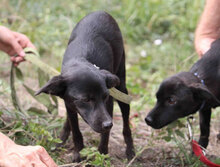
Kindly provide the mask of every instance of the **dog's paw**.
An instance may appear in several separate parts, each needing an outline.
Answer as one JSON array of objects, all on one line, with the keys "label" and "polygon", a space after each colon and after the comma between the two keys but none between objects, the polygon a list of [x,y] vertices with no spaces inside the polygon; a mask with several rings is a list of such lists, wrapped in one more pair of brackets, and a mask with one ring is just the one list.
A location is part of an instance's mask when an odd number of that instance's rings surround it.
[{"label": "dog's paw", "polygon": [[135,156],[135,153],[133,149],[127,149],[126,152],[127,159],[130,160]]},{"label": "dog's paw", "polygon": [[62,143],[58,143],[54,146],[56,147],[51,151],[60,151],[64,146],[64,144]]},{"label": "dog's paw", "polygon": [[56,145],[56,149],[58,149],[64,145],[64,143],[57,143]]},{"label": "dog's paw", "polygon": [[108,154],[108,148],[104,147],[99,147],[98,150],[101,154]]},{"label": "dog's paw", "polygon": [[220,140],[220,132],[217,136],[218,143]]},{"label": "dog's paw", "polygon": [[79,152],[75,152],[74,150],[72,162],[81,162],[82,160],[80,156],[80,153]]},{"label": "dog's paw", "polygon": [[198,144],[204,148],[206,148],[209,142],[209,139],[206,137],[200,137]]}]

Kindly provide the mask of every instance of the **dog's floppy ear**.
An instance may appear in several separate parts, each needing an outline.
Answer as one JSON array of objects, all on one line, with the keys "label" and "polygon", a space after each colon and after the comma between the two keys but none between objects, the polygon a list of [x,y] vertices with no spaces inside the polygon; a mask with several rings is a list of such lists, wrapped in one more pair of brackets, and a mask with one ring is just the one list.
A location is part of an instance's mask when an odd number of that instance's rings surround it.
[{"label": "dog's floppy ear", "polygon": [[58,96],[62,97],[63,93],[64,94],[66,87],[65,81],[63,77],[60,75],[58,76],[53,77],[51,80],[50,80],[39,90],[35,93],[35,95],[39,95],[41,93],[45,93]]},{"label": "dog's floppy ear", "polygon": [[189,86],[195,97],[195,98],[203,100],[211,100],[216,103],[219,104],[220,104],[220,102],[212,92],[204,85],[200,83],[196,83],[192,84]]},{"label": "dog's floppy ear", "polygon": [[108,89],[119,85],[120,84],[120,80],[117,76],[106,70],[100,70],[103,75],[104,75],[106,83],[106,85]]}]

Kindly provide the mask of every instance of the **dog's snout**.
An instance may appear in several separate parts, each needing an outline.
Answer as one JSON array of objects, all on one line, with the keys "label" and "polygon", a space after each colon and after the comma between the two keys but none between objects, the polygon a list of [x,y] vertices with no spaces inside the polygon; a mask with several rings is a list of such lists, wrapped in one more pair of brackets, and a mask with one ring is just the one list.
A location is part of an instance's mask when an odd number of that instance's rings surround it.
[{"label": "dog's snout", "polygon": [[102,124],[102,128],[106,130],[112,129],[111,128],[113,125],[114,124],[110,121],[106,122],[103,122]]},{"label": "dog's snout", "polygon": [[148,116],[145,118],[146,123],[149,125],[151,125],[153,121],[152,117]]}]

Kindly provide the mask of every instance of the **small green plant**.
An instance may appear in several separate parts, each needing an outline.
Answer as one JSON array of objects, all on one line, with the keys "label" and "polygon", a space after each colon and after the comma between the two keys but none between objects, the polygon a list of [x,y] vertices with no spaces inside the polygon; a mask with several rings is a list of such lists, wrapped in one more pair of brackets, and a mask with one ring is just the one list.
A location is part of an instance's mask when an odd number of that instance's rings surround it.
[{"label": "small green plant", "polygon": [[[62,126],[63,119],[57,116],[58,107],[58,103],[56,98],[51,96],[51,97],[45,95],[37,97],[34,96],[34,91],[28,86],[24,84],[24,76],[19,68],[12,68],[11,73],[11,82],[10,86],[4,82],[0,82],[0,95],[4,95],[7,93],[11,93],[12,100],[14,109],[6,107],[0,109],[0,131],[4,133],[14,140],[17,144],[26,145],[40,145],[44,147],[58,164],[63,162],[62,158],[60,158],[60,154],[65,150],[58,151],[60,152],[55,152],[55,144],[62,142],[57,136],[57,131],[59,131]],[[16,87],[18,84],[22,84],[29,94],[38,102],[45,106],[46,111],[34,106],[31,106],[27,109],[25,109],[24,104],[20,103],[17,96],[17,91]],[[40,86],[45,83],[48,79],[47,75],[40,71],[38,72],[39,76],[38,81]]]},{"label": "small green plant", "polygon": [[80,153],[82,157],[86,157],[86,165],[92,165],[102,167],[110,167],[111,165],[110,159],[109,155],[102,154],[100,153],[99,152],[96,147],[93,147],[89,148],[84,148],[84,149],[80,151]]},{"label": "small green plant", "polygon": [[220,158],[218,158],[214,160],[213,163],[220,164]]},{"label": "small green plant", "polygon": [[179,162],[177,163],[181,163],[182,166],[189,166],[195,167],[204,166],[204,164],[200,162],[198,158],[196,156],[192,156],[191,147],[190,148],[191,144],[187,136],[188,132],[186,127],[184,124],[185,119],[180,119],[170,124],[162,131],[161,132],[159,136],[161,136],[158,138],[161,138],[167,142],[174,142],[174,143],[176,146],[177,151],[176,155],[179,159]]}]

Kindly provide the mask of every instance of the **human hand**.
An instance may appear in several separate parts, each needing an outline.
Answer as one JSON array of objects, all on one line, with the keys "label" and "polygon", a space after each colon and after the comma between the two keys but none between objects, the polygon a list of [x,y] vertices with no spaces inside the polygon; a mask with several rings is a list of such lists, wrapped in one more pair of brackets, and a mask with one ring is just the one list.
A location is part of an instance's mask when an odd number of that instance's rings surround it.
[{"label": "human hand", "polygon": [[210,49],[211,45],[212,42],[216,40],[217,39],[211,38],[213,37],[209,37],[203,36],[205,37],[201,36],[203,37],[197,37],[195,40],[195,47],[196,51],[200,58],[201,58],[203,54],[204,54]]},{"label": "human hand", "polygon": [[[0,26],[0,50],[4,51],[6,53],[10,56],[11,56],[11,60],[14,64],[16,67],[20,62],[24,61],[24,58],[25,54],[22,48],[31,47],[35,49],[35,47],[25,35],[17,32],[12,31],[7,28],[3,26]],[[17,57],[14,56],[17,55]]]},{"label": "human hand", "polygon": [[15,144],[10,144],[10,145],[5,152],[2,152],[3,155],[0,155],[0,166],[3,167],[10,167],[14,166],[19,167],[57,167],[57,166],[50,156],[49,156],[47,152],[43,147],[39,146],[24,146],[18,145],[14,143]]}]

